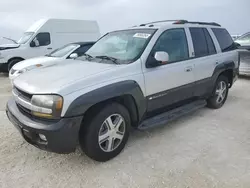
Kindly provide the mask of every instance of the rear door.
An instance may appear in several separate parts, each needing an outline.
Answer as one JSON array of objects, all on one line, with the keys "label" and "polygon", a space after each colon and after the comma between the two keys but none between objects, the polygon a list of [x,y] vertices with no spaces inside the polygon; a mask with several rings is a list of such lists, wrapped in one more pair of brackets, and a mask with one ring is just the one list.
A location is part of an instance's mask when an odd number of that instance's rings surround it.
[{"label": "rear door", "polygon": [[193,61],[195,65],[194,72],[194,74],[196,82],[194,95],[197,96],[202,96],[206,94],[211,87],[211,77],[213,74],[213,72],[218,63],[217,55],[217,51],[215,45],[211,36],[209,32],[206,28],[198,27],[191,27],[190,29],[189,27],[191,37],[193,42],[193,51],[192,55],[193,57]]}]

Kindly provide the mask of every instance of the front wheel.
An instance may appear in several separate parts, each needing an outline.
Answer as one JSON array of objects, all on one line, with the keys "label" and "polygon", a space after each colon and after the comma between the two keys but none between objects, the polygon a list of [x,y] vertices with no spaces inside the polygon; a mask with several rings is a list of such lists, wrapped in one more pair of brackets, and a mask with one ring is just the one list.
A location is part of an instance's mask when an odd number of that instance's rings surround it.
[{"label": "front wheel", "polygon": [[130,128],[130,118],[128,110],[120,104],[116,103],[112,103],[107,105],[95,114],[91,114],[92,118],[88,121],[84,123],[83,128],[81,128],[79,137],[80,145],[82,149],[86,154],[88,156],[93,159],[97,161],[104,162],[109,160],[117,156],[124,148],[129,136]]},{"label": "front wheel", "polygon": [[13,66],[17,63],[23,60],[20,59],[15,59],[11,60],[8,64],[8,71],[10,71]]},{"label": "front wheel", "polygon": [[210,108],[217,109],[222,107],[227,99],[229,89],[228,78],[222,75],[217,79],[216,84],[212,95],[207,101],[207,106]]}]

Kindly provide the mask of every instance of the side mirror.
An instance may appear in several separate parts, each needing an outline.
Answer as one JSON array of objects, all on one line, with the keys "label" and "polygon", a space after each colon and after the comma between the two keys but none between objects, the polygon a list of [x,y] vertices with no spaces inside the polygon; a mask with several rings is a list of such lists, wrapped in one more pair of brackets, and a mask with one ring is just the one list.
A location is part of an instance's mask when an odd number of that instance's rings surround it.
[{"label": "side mirror", "polygon": [[241,45],[239,44],[240,43],[234,42],[234,44],[236,48],[240,48]]},{"label": "side mirror", "polygon": [[36,42],[32,41],[31,40],[30,47],[35,47],[35,43]]},{"label": "side mirror", "polygon": [[31,41],[30,46],[31,47],[39,47],[40,45],[38,40],[36,39],[35,39]]},{"label": "side mirror", "polygon": [[78,57],[78,54],[76,53],[72,53],[69,57],[70,59],[74,59]]},{"label": "side mirror", "polygon": [[161,51],[157,51],[159,52],[156,52],[154,56],[155,60],[156,60],[162,63],[163,64],[167,63],[169,60],[169,56],[167,52]]},{"label": "side mirror", "polygon": [[163,64],[166,64],[169,60],[169,56],[167,52],[161,51],[157,51],[159,52],[155,52],[153,56],[153,54],[151,55],[150,56],[146,64],[147,69],[148,68],[151,68],[159,66]]}]

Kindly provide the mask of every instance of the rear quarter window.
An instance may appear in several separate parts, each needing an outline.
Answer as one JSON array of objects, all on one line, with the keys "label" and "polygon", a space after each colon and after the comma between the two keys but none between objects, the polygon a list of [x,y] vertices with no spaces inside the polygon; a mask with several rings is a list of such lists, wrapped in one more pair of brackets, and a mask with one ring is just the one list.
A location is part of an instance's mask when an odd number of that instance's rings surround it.
[{"label": "rear quarter window", "polygon": [[223,53],[224,52],[231,51],[231,50],[235,50],[236,48],[235,46],[232,38],[226,29],[220,28],[212,28],[212,30],[216,37],[219,43],[220,47]]}]

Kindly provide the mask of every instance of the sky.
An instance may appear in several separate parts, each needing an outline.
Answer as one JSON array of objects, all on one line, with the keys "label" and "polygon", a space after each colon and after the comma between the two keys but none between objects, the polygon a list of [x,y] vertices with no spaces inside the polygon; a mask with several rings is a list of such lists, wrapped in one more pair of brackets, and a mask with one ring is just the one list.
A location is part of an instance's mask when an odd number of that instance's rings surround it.
[{"label": "sky", "polygon": [[250,0],[42,0],[38,1],[34,0],[0,0],[0,36],[10,37],[17,40],[29,26],[36,21],[42,18],[65,18],[72,19],[97,20],[102,34],[113,30],[127,28],[131,26],[151,21],[162,20],[183,19],[193,21],[200,21],[217,22],[227,29],[232,34],[241,34],[250,31]]}]

